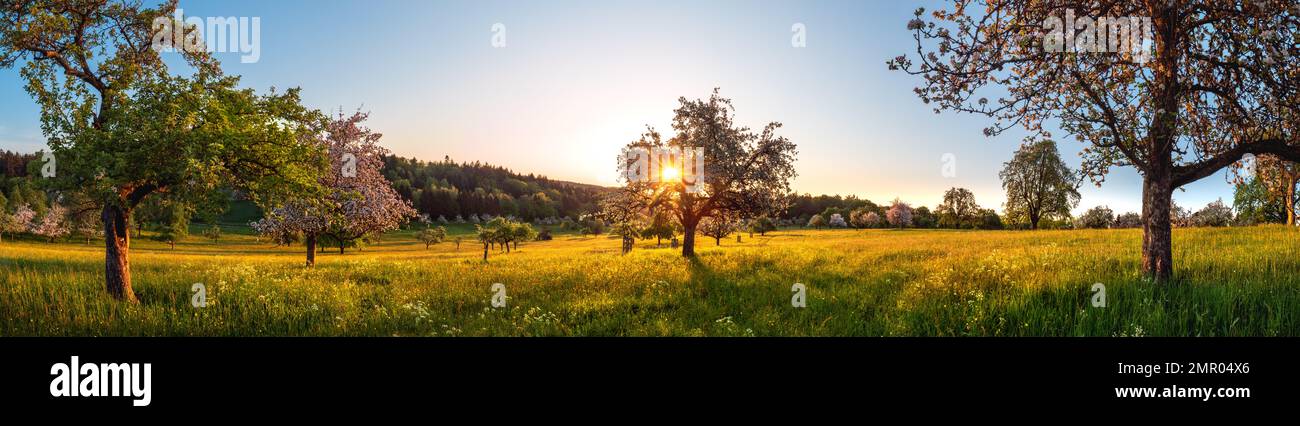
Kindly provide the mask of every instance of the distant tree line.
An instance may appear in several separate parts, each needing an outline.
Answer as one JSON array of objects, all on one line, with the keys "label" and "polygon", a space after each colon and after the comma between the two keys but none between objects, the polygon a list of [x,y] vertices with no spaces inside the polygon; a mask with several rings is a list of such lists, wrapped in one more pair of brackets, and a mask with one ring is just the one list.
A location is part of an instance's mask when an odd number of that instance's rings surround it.
[{"label": "distant tree line", "polygon": [[573,218],[594,211],[596,198],[607,189],[597,186],[555,181],[542,176],[517,174],[505,168],[477,162],[459,164],[446,157],[441,161],[426,162],[413,158],[384,156],[382,172],[400,196],[411,203],[417,211],[432,220],[444,219],[455,222],[458,216],[465,222],[470,216],[483,217],[514,217],[529,221],[568,217]]}]

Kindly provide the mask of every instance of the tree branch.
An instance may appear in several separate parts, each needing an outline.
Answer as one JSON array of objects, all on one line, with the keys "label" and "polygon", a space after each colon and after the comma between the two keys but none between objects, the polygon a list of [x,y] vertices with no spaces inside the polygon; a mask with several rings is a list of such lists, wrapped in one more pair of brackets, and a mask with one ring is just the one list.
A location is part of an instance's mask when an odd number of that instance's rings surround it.
[{"label": "tree branch", "polygon": [[1275,138],[1270,138],[1237,145],[1211,158],[1192,164],[1173,167],[1173,184],[1175,188],[1191,183],[1208,176],[1237,161],[1247,154],[1259,155],[1264,154],[1271,154],[1289,161],[1300,162],[1300,147],[1288,145],[1283,139]]}]

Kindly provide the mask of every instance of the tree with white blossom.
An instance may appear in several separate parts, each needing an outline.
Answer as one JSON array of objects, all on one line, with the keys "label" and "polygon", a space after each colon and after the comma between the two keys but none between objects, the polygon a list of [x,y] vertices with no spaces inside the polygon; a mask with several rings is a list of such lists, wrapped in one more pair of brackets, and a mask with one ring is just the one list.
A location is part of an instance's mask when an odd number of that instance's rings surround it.
[{"label": "tree with white blossom", "polygon": [[38,221],[32,224],[30,231],[32,234],[47,238],[49,242],[53,242],[57,239],[64,237],[70,234],[66,219],[67,209],[60,204],[56,203],[49,208],[44,216]]},{"label": "tree with white blossom", "polygon": [[32,223],[37,214],[28,204],[23,204],[18,206],[13,214],[9,215],[5,215],[8,219],[0,222],[0,233],[16,234],[26,232],[32,227]]}]

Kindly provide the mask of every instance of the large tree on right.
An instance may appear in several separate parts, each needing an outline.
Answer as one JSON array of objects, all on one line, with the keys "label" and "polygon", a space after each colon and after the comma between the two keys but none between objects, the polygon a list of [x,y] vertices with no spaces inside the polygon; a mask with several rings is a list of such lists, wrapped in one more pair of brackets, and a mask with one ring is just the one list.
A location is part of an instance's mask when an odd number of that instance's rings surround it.
[{"label": "large tree on right", "polygon": [[1085,144],[1083,172],[1099,184],[1112,166],[1132,166],[1143,175],[1143,271],[1159,283],[1172,278],[1171,191],[1239,162],[1247,154],[1268,154],[1291,161],[1300,160],[1300,146],[1285,120],[1297,112],[1297,42],[1300,38],[1300,4],[1278,0],[953,0],[950,8],[933,12],[927,22],[921,9],[907,26],[916,40],[916,57],[900,56],[888,62],[889,68],[924,77],[915,93],[938,112],[944,110],[986,115],[995,121],[984,133],[993,136],[1018,125],[1038,136],[1051,137],[1045,126],[1053,124]]}]

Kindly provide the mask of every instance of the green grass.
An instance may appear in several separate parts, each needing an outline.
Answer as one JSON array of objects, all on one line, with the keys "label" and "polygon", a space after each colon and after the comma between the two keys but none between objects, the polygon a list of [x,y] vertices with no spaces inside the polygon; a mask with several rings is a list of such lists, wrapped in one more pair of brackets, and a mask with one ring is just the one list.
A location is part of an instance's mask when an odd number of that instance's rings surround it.
[{"label": "green grass", "polygon": [[[618,239],[561,235],[555,241],[526,243],[510,254],[493,251],[488,264],[481,261],[482,249],[467,237],[459,250],[450,242],[426,250],[405,230],[359,251],[320,253],[316,268],[304,268],[302,248],[272,247],[248,235],[230,234],[217,243],[195,236],[177,244],[175,251],[150,239],[133,239],[132,266],[139,306],[112,301],[102,288],[102,244],[60,243],[8,239],[0,245],[0,335],[85,336],[142,335],[595,336],[1295,336],[1300,330],[1300,256],[1296,230],[1278,226],[1174,230],[1177,283],[1155,286],[1138,275],[1140,230],[1020,231],[860,230],[785,230],[737,243],[734,237],[715,247],[712,239],[700,239],[698,260],[682,259],[676,251],[641,241],[631,255],[620,255]],[[791,308],[791,286],[798,281],[808,287],[808,308]],[[490,285],[497,282],[507,285],[508,307],[492,309]],[[208,307],[192,308],[190,287],[196,282],[207,285]],[[1108,307],[1091,307],[1092,283],[1106,285]],[[453,236],[469,232],[467,227],[451,227]]]}]

